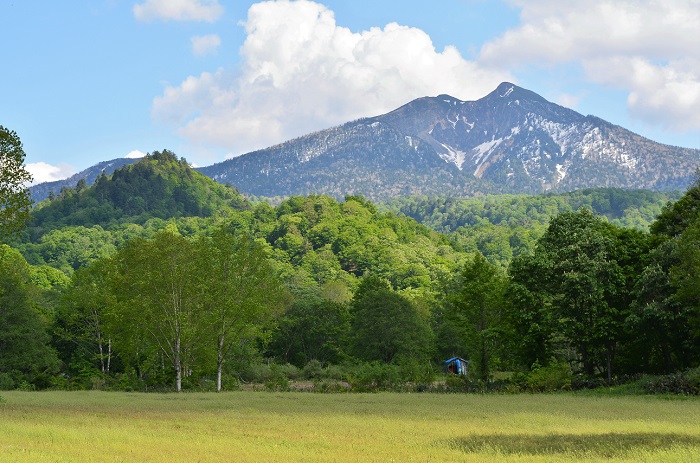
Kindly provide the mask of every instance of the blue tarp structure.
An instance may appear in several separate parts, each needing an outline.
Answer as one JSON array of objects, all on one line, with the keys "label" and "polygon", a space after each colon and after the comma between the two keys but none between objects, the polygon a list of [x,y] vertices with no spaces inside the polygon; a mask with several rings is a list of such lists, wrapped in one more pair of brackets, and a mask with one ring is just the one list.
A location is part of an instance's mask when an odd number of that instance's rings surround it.
[{"label": "blue tarp structure", "polygon": [[461,358],[457,357],[453,357],[445,361],[445,368],[448,373],[453,373],[459,375],[467,375],[468,366],[469,362]]}]

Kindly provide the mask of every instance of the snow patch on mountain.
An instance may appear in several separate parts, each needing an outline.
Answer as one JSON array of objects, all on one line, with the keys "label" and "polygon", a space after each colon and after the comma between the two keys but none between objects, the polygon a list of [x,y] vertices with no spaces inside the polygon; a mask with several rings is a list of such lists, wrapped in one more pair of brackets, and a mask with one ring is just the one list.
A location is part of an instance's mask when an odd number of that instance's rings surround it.
[{"label": "snow patch on mountain", "polygon": [[461,170],[463,169],[463,165],[466,159],[466,152],[458,150],[446,144],[440,143],[440,145],[447,151],[443,153],[438,153],[440,157],[444,160],[449,163],[455,164],[458,169]]},{"label": "snow patch on mountain", "polygon": [[490,156],[505,139],[506,138],[500,138],[498,139],[492,139],[491,141],[482,143],[472,149],[472,159],[476,167],[474,174],[477,178],[482,178],[485,168],[485,164]]}]

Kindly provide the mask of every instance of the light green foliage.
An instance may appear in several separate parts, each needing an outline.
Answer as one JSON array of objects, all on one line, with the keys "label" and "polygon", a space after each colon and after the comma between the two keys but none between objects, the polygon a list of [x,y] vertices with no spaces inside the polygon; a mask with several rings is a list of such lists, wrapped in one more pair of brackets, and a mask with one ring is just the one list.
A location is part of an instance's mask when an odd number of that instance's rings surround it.
[{"label": "light green foliage", "polygon": [[[326,196],[280,198],[277,208],[265,203],[252,205],[235,191],[201,176],[171,152],[156,153],[88,187],[83,183],[36,207],[37,221],[20,235],[15,245],[31,264],[32,306],[49,325],[67,376],[55,380],[65,387],[87,387],[96,376],[99,387],[167,387],[180,372],[182,387],[214,390],[213,375],[221,385],[264,356],[303,366],[310,361],[339,362],[353,355],[360,359],[423,367],[426,359],[441,361],[454,354],[469,357],[478,376],[487,380],[490,370],[569,362],[575,370],[613,378],[613,373],[663,372],[697,366],[698,342],[697,228],[692,187],[677,208],[669,206],[656,235],[618,225],[644,228],[671,195],[603,189],[539,196],[490,196],[463,200],[413,197],[379,208],[360,196],[348,196],[341,202]],[[70,274],[74,277],[57,312],[56,301]],[[510,280],[504,304],[502,283],[506,266]],[[401,214],[412,216],[449,235],[443,235]],[[385,286],[369,285],[374,276]],[[280,315],[291,302],[291,312]]]},{"label": "light green foliage", "polygon": [[198,275],[207,270],[198,265],[194,245],[180,235],[166,229],[158,233],[153,240],[136,239],[128,242],[115,257],[116,268],[111,286],[119,307],[112,322],[121,328],[120,336],[127,339],[126,343],[132,353],[143,350],[143,343],[162,354],[168,361],[175,373],[175,386],[177,391],[181,390],[183,377],[198,365],[197,361],[208,338],[205,334],[207,330],[206,315],[201,301]]},{"label": "light green foliage", "polygon": [[398,198],[383,206],[390,210],[404,214],[442,233],[448,233],[459,248],[469,253],[480,252],[491,262],[506,267],[512,258],[534,250],[536,240],[542,236],[551,218],[561,213],[587,208],[616,226],[646,230],[667,202],[678,198],[678,193],[663,193],[640,190],[630,191],[612,188],[578,190],[568,193],[533,196],[523,195],[489,195],[463,199],[420,196]]},{"label": "light green foliage", "polygon": [[26,185],[33,179],[30,173],[25,169],[24,164],[25,155],[21,141],[16,133],[0,125],[0,239],[5,239],[21,230],[29,219],[32,202]]},{"label": "light green foliage", "polygon": [[114,334],[122,329],[108,324],[109,319],[118,319],[117,308],[117,298],[114,291],[110,291],[111,279],[115,270],[114,262],[108,259],[100,259],[85,267],[80,268],[73,273],[69,287],[64,291],[60,306],[60,311],[54,333],[61,357],[70,376],[84,380],[90,380],[95,376],[86,366],[90,366],[104,375],[110,373],[113,359],[113,345]]},{"label": "light green foliage", "polygon": [[203,305],[203,316],[207,321],[210,332],[215,335],[210,341],[216,345],[217,391],[222,390],[222,378],[224,362],[232,347],[260,338],[271,326],[274,318],[286,309],[288,298],[267,260],[264,248],[246,235],[235,236],[225,229],[220,229],[211,237],[203,237],[196,244],[195,250],[196,274],[193,280],[197,282],[199,292],[197,302]]}]

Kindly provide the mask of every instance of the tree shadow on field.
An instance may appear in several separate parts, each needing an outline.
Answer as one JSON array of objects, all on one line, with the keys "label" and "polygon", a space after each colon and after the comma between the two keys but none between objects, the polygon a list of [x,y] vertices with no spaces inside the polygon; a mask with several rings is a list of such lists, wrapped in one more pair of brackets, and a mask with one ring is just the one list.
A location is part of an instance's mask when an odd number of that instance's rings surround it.
[{"label": "tree shadow on field", "polygon": [[448,447],[467,453],[495,453],[507,455],[519,454],[524,455],[544,455],[561,454],[594,456],[606,458],[618,457],[631,450],[660,450],[672,448],[700,447],[700,437],[677,434],[655,433],[617,433],[595,434],[558,434],[554,433],[545,435],[526,435],[510,434],[476,435],[451,439],[444,441]]}]

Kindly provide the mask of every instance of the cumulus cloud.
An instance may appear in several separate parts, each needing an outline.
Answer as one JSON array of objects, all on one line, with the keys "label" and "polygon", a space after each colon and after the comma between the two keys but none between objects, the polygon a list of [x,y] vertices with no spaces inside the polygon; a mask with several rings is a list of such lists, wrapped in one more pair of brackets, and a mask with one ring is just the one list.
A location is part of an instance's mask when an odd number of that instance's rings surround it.
[{"label": "cumulus cloud", "polygon": [[221,40],[219,36],[215,34],[208,35],[191,37],[191,41],[193,54],[196,56],[203,56],[215,53],[217,49],[221,44]]},{"label": "cumulus cloud", "polygon": [[589,81],[626,90],[628,94],[628,107],[632,115],[646,121],[679,130],[700,129],[700,116],[696,109],[700,104],[700,48],[698,44],[698,25],[700,21],[700,8],[697,0],[624,0],[613,2],[605,0],[584,0],[577,2],[560,2],[556,0],[513,0],[512,3],[521,9],[521,24],[482,46],[479,59],[481,63],[511,68],[518,65],[538,65],[549,66],[575,62],[582,67]]},{"label": "cumulus cloud", "polygon": [[143,3],[134,5],[133,10],[134,16],[141,21],[163,20],[188,21],[198,21],[215,22],[223,13],[223,7],[219,5],[218,0],[147,0]]},{"label": "cumulus cloud", "polygon": [[57,166],[52,165],[42,162],[30,163],[25,166],[27,171],[30,172],[33,177],[32,185],[59,180],[65,179],[76,173],[74,167],[67,164],[61,164]]},{"label": "cumulus cloud", "polygon": [[490,69],[464,59],[456,48],[448,46],[442,51],[436,50],[429,36],[422,30],[393,23],[356,33],[336,24],[334,13],[324,6],[314,2],[302,0],[294,2],[284,1],[258,3],[250,7],[245,25],[247,37],[240,51],[244,65],[236,72],[224,69],[189,77],[178,86],[169,86],[154,100],[152,112],[156,119],[177,124],[181,135],[193,142],[214,144],[237,154],[357,118],[380,114],[418,97],[447,93],[462,99],[477,99],[492,90],[503,80],[515,80],[507,71]]}]

